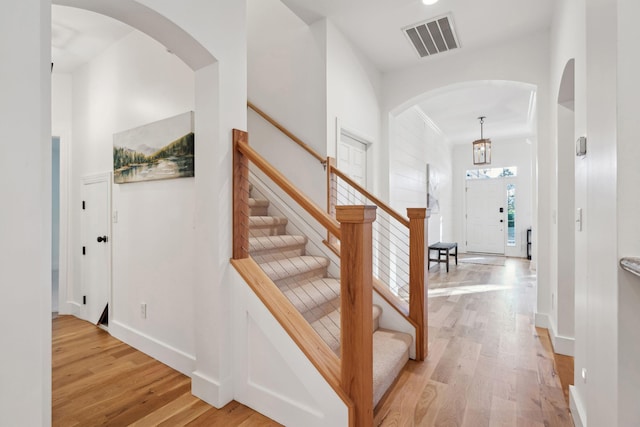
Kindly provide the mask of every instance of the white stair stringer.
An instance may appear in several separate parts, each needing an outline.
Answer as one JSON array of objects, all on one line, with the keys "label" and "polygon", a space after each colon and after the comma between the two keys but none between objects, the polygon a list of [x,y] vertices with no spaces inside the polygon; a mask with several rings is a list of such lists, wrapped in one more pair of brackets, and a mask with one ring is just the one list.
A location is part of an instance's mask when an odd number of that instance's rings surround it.
[{"label": "white stair stringer", "polygon": [[345,427],[349,426],[349,412],[347,406],[294,341],[246,283],[235,269],[231,269],[230,278],[234,304],[232,311],[233,321],[234,362],[233,369],[234,399],[262,413],[281,424],[288,426],[323,427],[330,426]]}]

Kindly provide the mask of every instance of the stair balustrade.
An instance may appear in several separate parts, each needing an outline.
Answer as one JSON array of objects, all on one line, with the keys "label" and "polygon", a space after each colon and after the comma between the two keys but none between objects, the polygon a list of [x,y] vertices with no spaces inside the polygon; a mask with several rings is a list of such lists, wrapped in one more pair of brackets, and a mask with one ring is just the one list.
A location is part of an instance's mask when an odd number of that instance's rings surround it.
[{"label": "stair balustrade", "polygon": [[[247,132],[234,130],[233,200],[234,238],[232,263],[287,332],[348,406],[351,426],[368,426],[373,424],[373,409],[396,378],[409,357],[410,335],[400,332],[377,328],[381,309],[372,302],[373,261],[372,226],[376,217],[376,207],[360,205],[336,206],[337,220],[316,205],[249,146]],[[273,185],[279,188],[300,208],[306,212],[329,233],[340,241],[339,281],[330,277],[331,262],[325,257],[306,254],[305,248],[308,243],[306,237],[286,234],[287,218],[268,216],[268,201],[251,197],[250,172],[252,168],[261,171]],[[380,357],[373,368],[377,353]],[[308,305],[305,300],[312,302],[314,307]]]},{"label": "stair balustrade", "polygon": [[[335,159],[329,158],[327,162],[327,210],[333,218],[336,214],[336,207],[340,205],[373,205],[378,207],[377,219],[373,224],[373,270],[375,289],[391,304],[408,317],[416,327],[416,360],[424,360],[428,351],[428,332],[426,278],[425,248],[426,238],[425,232],[426,208],[408,208],[406,217],[400,214],[365,189],[336,167]],[[340,245],[340,238],[328,230],[326,243],[338,252]]]},{"label": "stair balustrade", "polygon": [[[428,339],[425,246],[426,208],[407,208],[407,216],[401,215],[359,185],[337,168],[333,158],[324,159],[310,147],[253,104],[247,103],[249,107],[318,160],[327,171],[327,210],[321,209],[249,146],[247,132],[234,130],[233,201],[233,264],[270,311],[349,408],[349,426],[368,426],[373,424],[373,409],[391,385],[408,359],[412,337],[404,333],[378,328],[381,308],[373,304],[373,292],[379,295],[415,328],[415,360],[424,360],[428,350]],[[287,218],[268,216],[268,201],[252,198],[250,178],[256,179],[255,171],[260,171],[270,183],[265,183],[271,192],[274,187],[280,189],[276,198],[289,197],[283,203],[298,212],[305,212],[326,231],[325,249],[329,248],[337,257],[310,256],[306,247],[310,243],[306,237],[286,234]]]}]

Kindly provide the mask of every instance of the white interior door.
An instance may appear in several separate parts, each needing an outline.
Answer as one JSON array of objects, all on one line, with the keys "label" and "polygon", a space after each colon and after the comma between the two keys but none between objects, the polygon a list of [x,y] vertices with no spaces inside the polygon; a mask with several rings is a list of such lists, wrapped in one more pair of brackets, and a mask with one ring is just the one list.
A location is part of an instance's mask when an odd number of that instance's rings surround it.
[{"label": "white interior door", "polygon": [[[337,145],[337,167],[362,187],[366,189],[367,165],[366,153],[367,149],[367,145],[344,133],[342,133]],[[364,198],[350,188],[339,187],[338,192],[338,205],[347,205],[360,204],[364,203]]]},{"label": "white interior door", "polygon": [[82,198],[83,202],[81,219],[82,261],[82,286],[86,320],[98,325],[109,301],[109,293],[111,277],[111,244],[110,221],[110,185],[111,181],[110,174],[82,178]]},{"label": "white interior door", "polygon": [[466,181],[466,219],[467,241],[467,251],[505,255],[506,193],[504,179],[478,179]]}]

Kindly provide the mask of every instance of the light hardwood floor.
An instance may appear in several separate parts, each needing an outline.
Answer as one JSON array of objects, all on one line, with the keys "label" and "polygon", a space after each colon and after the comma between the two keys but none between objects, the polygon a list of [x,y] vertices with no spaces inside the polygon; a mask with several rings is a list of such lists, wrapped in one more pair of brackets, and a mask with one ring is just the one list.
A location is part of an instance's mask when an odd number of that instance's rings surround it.
[{"label": "light hardwood floor", "polygon": [[539,427],[572,426],[573,424],[563,393],[546,330],[535,328],[533,314],[535,299],[535,277],[529,269],[529,262],[521,259],[507,259],[504,266],[461,263],[456,267],[453,263],[447,275],[444,268],[433,267],[429,274],[429,357],[423,364],[410,361],[393,388],[376,409],[375,424],[383,426],[524,426]]},{"label": "light hardwood floor", "polygon": [[53,320],[52,365],[52,426],[59,426],[194,426],[277,426],[278,424],[245,406],[234,401],[219,410],[191,395],[191,382],[189,378],[112,337],[106,332],[88,323],[71,316],[59,316]]},{"label": "light hardwood floor", "polygon": [[[376,410],[375,424],[383,426],[516,426],[549,427],[573,425],[563,393],[546,330],[536,329],[533,324],[533,309],[535,302],[535,278],[528,269],[528,261],[508,258],[504,266],[468,264],[451,265],[449,274],[436,266],[429,273],[431,294],[429,300],[429,358],[423,363],[410,361],[391,391]],[[270,426],[279,424],[234,401],[218,411],[190,394],[190,379],[128,346],[90,324],[69,316],[62,316],[53,320],[53,426],[133,425],[144,426]]]}]

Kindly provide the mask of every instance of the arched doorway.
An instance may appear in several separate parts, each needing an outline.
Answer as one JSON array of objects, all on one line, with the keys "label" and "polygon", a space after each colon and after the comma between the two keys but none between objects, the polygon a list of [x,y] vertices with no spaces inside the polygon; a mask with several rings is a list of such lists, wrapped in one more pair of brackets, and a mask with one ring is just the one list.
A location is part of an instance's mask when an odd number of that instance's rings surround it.
[{"label": "arched doorway", "polygon": [[[206,356],[221,348],[231,348],[227,343],[221,344],[214,339],[198,340],[200,336],[220,336],[220,341],[227,339],[225,326],[216,320],[217,304],[227,306],[228,291],[218,286],[221,269],[210,259],[229,259],[226,254],[217,254],[220,249],[215,243],[218,227],[228,219],[221,214],[218,192],[227,189],[226,170],[230,170],[230,145],[220,128],[243,127],[246,97],[244,85],[242,62],[229,54],[231,42],[210,43],[210,39],[219,40],[218,34],[226,31],[221,24],[224,18],[216,18],[207,23],[197,40],[179,26],[158,12],[135,1],[104,2],[89,0],[73,1],[54,1],[54,5],[74,7],[105,15],[125,23],[138,31],[142,38],[149,36],[161,45],[156,46],[161,53],[178,58],[192,73],[192,109],[195,113],[194,127],[197,138],[195,159],[200,166],[216,161],[216,167],[200,167],[187,188],[180,180],[166,181],[156,194],[165,197],[169,192],[187,194],[190,200],[188,213],[183,215],[179,203],[164,203],[165,214],[172,210],[176,222],[165,224],[172,230],[188,230],[190,237],[187,245],[191,258],[181,255],[179,244],[158,259],[168,260],[167,265],[174,262],[176,256],[182,257],[182,264],[189,277],[177,286],[158,285],[166,276],[160,276],[160,281],[148,276],[140,276],[141,270],[114,273],[111,295],[109,332],[118,338],[156,358],[175,369],[192,377],[195,394],[207,394],[209,403],[222,405],[233,396],[226,389],[230,381],[220,385],[209,379],[219,377],[220,364],[225,363],[224,373],[231,364],[231,355],[226,353],[218,359]],[[145,298],[140,297],[141,287],[122,286],[124,276],[129,281],[156,283],[155,294],[148,283]],[[126,107],[141,111],[162,109],[157,105],[141,102],[136,99]],[[162,117],[154,116],[145,121],[123,125],[122,131],[169,117],[168,113]],[[94,85],[104,93],[110,84],[118,84],[117,79],[97,80]],[[119,193],[119,202],[136,200],[132,187]],[[102,127],[100,113],[92,111],[92,121],[86,120],[86,126]],[[96,167],[106,171],[110,169],[109,153],[103,154]],[[150,70],[146,67],[140,78],[154,79],[159,71],[166,75],[168,70]],[[70,257],[76,257],[77,242],[68,239],[67,248]],[[115,129],[111,126],[102,136],[102,145],[108,145]],[[123,226],[123,210],[115,209],[113,220]],[[197,33],[200,27],[187,18],[185,27]],[[69,194],[70,209],[78,206],[78,195]],[[153,272],[154,259],[147,254],[149,262],[147,271]],[[76,187],[80,176],[72,176],[70,188]],[[155,190],[146,193],[151,205],[160,198],[150,197]],[[142,303],[149,307],[146,319],[141,313]],[[102,108],[106,120],[114,109]],[[123,100],[127,95],[121,88],[116,92]],[[68,274],[78,276],[78,269],[73,266]],[[211,52],[219,53],[224,59],[218,62]],[[170,5],[165,15],[176,17]],[[200,8],[209,13],[212,6],[204,5]],[[230,40],[243,40],[236,32]],[[156,88],[155,94],[163,95],[163,88]],[[129,234],[120,232],[121,242]],[[207,50],[197,41],[207,42]],[[224,385],[225,393],[216,394]],[[156,316],[152,314],[152,306],[156,307]],[[222,103],[228,107],[221,113]],[[173,246],[157,244],[157,248]],[[121,65],[126,67],[129,62],[123,61]],[[223,77],[221,68],[228,72]],[[76,305],[79,296],[74,295]],[[131,246],[130,242],[120,244]]]},{"label": "arched doorway", "polygon": [[[503,80],[479,80],[455,83],[432,90],[411,99],[392,111],[389,118],[389,199],[394,207],[401,210],[405,204],[424,205],[426,198],[426,183],[437,184],[438,209],[431,211],[429,222],[429,242],[457,241],[461,252],[466,252],[467,230],[466,199],[465,195],[467,171],[480,167],[472,165],[471,142],[480,136],[478,116],[488,115],[485,130],[497,148],[492,164],[485,167],[511,168],[518,165],[518,174],[507,179],[514,185],[517,210],[513,229],[502,228],[503,256],[527,257],[527,228],[535,226],[534,206],[535,190],[535,149],[537,130],[537,86],[529,83]],[[504,192],[504,208],[508,207],[506,186]],[[430,166],[427,174],[425,164]],[[406,176],[414,177],[407,181]]]}]

